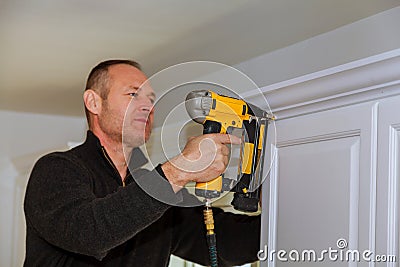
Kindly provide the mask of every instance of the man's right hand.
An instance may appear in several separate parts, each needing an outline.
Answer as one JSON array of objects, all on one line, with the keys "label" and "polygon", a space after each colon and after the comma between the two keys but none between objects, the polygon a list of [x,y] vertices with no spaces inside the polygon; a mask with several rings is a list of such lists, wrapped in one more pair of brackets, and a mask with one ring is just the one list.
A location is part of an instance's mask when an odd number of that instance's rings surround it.
[{"label": "man's right hand", "polygon": [[163,172],[173,187],[174,191],[176,192],[189,182],[206,182],[214,179],[224,173],[229,161],[229,149],[226,144],[240,144],[241,140],[237,137],[232,135],[216,133],[214,134],[207,134],[191,138],[187,143],[181,154],[175,157],[162,165]]}]

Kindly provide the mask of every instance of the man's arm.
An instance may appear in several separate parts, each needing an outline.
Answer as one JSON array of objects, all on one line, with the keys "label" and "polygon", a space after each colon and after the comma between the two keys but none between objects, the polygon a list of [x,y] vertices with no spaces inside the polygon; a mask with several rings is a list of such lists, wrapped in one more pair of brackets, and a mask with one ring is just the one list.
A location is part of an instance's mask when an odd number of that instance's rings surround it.
[{"label": "man's arm", "polygon": [[[37,162],[32,172],[27,189],[24,206],[27,223],[36,231],[39,236],[53,245],[72,252],[96,257],[98,259],[103,258],[109,250],[125,242],[146,227],[161,217],[170,206],[154,199],[143,191],[135,182],[125,187],[121,187],[113,193],[98,199],[93,193],[93,185],[90,178],[91,174],[85,167],[60,154],[51,154],[44,157]],[[172,200],[175,194],[170,186],[165,193],[170,195]],[[151,177],[157,174],[156,170],[143,175]]]},{"label": "man's arm", "polygon": [[[241,265],[245,263],[253,262],[257,260],[257,252],[259,251],[260,237],[260,224],[261,220],[260,216],[251,216],[241,215],[224,212],[219,209],[213,209],[217,244],[218,262],[220,266],[226,266]],[[206,232],[203,220],[203,207],[195,208],[174,208],[175,227],[174,230],[173,254],[187,260],[204,265],[210,265],[209,259],[208,246],[206,240]]]}]

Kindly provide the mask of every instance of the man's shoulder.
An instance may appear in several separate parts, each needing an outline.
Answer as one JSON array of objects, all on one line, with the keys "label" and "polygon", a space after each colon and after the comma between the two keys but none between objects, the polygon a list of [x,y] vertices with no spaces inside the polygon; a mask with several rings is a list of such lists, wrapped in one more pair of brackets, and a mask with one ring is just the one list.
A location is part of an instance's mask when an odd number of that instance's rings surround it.
[{"label": "man's shoulder", "polygon": [[78,158],[75,152],[74,153],[74,149],[70,149],[72,150],[60,151],[55,151],[45,154],[38,159],[38,163],[40,161],[50,161],[62,159],[76,159]]},{"label": "man's shoulder", "polygon": [[42,156],[36,161],[35,166],[41,166],[54,167],[58,165],[68,166],[68,165],[76,167],[82,166],[84,165],[82,160],[78,152],[77,154],[75,149],[70,149],[72,150],[62,151],[57,151],[51,152]]},{"label": "man's shoulder", "polygon": [[89,166],[72,150],[67,151],[62,151],[52,152],[44,155],[36,161],[34,165],[30,174],[29,181],[28,185],[32,185],[39,184],[41,187],[44,184],[50,184],[54,186],[64,186],[68,182],[74,182],[78,181],[81,182],[88,181],[87,177],[92,177],[92,172]]}]

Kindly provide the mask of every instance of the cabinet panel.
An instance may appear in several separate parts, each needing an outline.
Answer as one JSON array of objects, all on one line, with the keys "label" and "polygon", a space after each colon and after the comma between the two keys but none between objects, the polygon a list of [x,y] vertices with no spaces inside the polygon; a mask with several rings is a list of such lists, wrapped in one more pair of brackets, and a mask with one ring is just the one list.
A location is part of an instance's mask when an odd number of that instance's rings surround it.
[{"label": "cabinet panel", "polygon": [[[294,249],[301,251],[307,248],[316,248],[316,256],[320,257],[318,250],[330,247],[336,248],[336,241],[340,238],[345,238],[346,242],[354,238],[350,234],[349,226],[353,223],[357,231],[358,189],[358,175],[360,145],[359,137],[351,137],[291,146],[279,149],[279,167],[278,194],[277,249],[283,249],[287,251]],[[357,232],[353,230],[352,234],[356,237]],[[283,263],[276,266],[283,266]],[[307,262],[307,266],[311,263]]]},{"label": "cabinet panel", "polygon": [[[393,97],[381,101],[379,111],[379,119],[378,123],[379,127],[378,154],[378,170],[377,193],[377,231],[376,248],[377,254],[389,256],[387,262],[381,263],[377,263],[376,266],[390,266],[392,267],[399,266],[399,243],[400,235],[399,231],[400,197],[400,183],[399,164],[400,158],[400,117],[399,113],[400,101],[400,97]],[[396,262],[392,261],[396,258]]]},{"label": "cabinet panel", "polygon": [[[263,225],[261,246],[267,254],[268,259],[262,258],[260,266],[368,266],[367,263],[346,261],[346,251],[357,249],[361,251],[371,247],[371,243],[375,237],[375,198],[376,172],[372,166],[376,166],[376,138],[377,104],[367,103],[297,117],[277,122],[277,143],[273,148],[277,154],[270,176],[269,185],[263,188],[263,195],[269,196],[268,200],[263,200],[263,206],[268,205],[268,213],[263,211]],[[324,250],[338,250],[331,258]],[[344,247],[337,247],[338,239],[346,243]],[[279,250],[283,250],[282,257],[278,258]]]}]

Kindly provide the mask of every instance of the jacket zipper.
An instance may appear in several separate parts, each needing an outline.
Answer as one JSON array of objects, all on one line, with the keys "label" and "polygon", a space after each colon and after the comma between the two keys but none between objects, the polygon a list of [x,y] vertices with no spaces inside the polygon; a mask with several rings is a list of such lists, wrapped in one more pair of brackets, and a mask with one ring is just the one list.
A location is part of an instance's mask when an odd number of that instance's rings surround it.
[{"label": "jacket zipper", "polygon": [[[118,170],[117,169],[107,153],[104,148],[105,147],[101,147],[102,149],[103,154],[116,173],[117,173],[119,178],[121,178],[121,177]],[[130,174],[130,172],[125,178],[125,179],[121,179],[122,183],[123,188],[124,187],[126,186],[125,181],[126,179]]]}]

